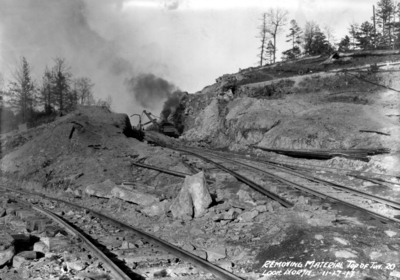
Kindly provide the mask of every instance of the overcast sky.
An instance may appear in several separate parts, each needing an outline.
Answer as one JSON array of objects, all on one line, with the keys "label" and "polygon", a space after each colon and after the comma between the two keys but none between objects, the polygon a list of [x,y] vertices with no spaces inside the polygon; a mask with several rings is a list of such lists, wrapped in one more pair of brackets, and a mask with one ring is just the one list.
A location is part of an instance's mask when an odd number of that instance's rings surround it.
[{"label": "overcast sky", "polygon": [[[94,90],[96,97],[104,98],[109,94],[113,97],[113,110],[130,114],[141,112],[144,108],[134,99],[134,94],[127,89],[126,81],[136,77],[142,73],[151,73],[170,82],[182,90],[193,93],[214,82],[216,78],[224,74],[237,72],[241,68],[256,66],[259,41],[256,37],[260,15],[271,7],[287,9],[289,13],[288,20],[296,19],[301,27],[307,21],[313,20],[321,26],[327,25],[333,28],[337,42],[345,35],[351,22],[361,23],[372,18],[372,5],[376,5],[377,0],[323,0],[281,0],[277,1],[257,0],[0,0],[0,71],[8,81],[21,56],[25,57],[33,68],[33,76],[39,85],[46,65],[52,67],[54,57],[64,57],[70,66],[74,77],[89,77],[95,85]],[[281,57],[281,52],[289,48],[284,42],[289,24],[277,43],[278,52],[277,57]],[[161,99],[147,108],[158,115],[165,100]]]}]

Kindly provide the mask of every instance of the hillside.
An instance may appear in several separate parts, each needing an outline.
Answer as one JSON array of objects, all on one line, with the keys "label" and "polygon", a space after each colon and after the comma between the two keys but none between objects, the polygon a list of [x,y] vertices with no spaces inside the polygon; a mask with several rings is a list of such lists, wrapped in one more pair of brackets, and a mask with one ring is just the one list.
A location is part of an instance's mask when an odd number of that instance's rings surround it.
[{"label": "hillside", "polygon": [[[387,88],[400,89],[399,65],[395,61],[400,61],[400,55],[374,56],[357,57],[344,64],[325,57],[319,57],[293,62],[242,70],[235,74],[221,76],[215,83],[192,96],[187,100],[185,114],[185,130],[183,138],[188,141],[200,141],[212,146],[244,151],[249,149],[251,145],[275,149],[294,149],[299,150],[390,148],[391,154],[373,157],[377,164],[384,170],[397,171],[395,166],[399,166],[399,144],[400,128],[399,123],[400,93]],[[372,68],[377,64],[377,69]]]}]

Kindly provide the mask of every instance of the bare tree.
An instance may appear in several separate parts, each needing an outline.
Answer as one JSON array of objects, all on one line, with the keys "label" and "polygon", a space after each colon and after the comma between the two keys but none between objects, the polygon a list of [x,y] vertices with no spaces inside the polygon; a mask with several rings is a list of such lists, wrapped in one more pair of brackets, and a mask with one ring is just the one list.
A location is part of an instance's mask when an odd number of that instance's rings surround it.
[{"label": "bare tree", "polygon": [[267,41],[268,28],[267,27],[267,13],[263,13],[260,19],[261,21],[261,25],[257,28],[259,29],[259,33],[257,37],[258,38],[261,40],[260,53],[258,56],[260,59],[260,66],[262,66],[265,58],[265,52]]},{"label": "bare tree", "polygon": [[324,32],[326,37],[326,39],[328,42],[328,44],[332,45],[336,44],[334,43],[335,39],[334,34],[334,29],[330,26],[326,24],[323,27]]},{"label": "bare tree", "polygon": [[272,8],[267,11],[266,13],[267,21],[267,33],[268,33],[272,36],[273,42],[273,63],[277,62],[276,61],[276,50],[277,52],[276,44],[276,40],[277,36],[281,33],[283,28],[282,27],[286,25],[287,21],[288,12],[289,11],[278,8],[274,9]]},{"label": "bare tree", "polygon": [[94,85],[89,78],[85,77],[81,77],[74,80],[74,92],[77,96],[77,98],[78,104],[85,105],[94,105],[95,101],[93,97],[92,88]]},{"label": "bare tree", "polygon": [[66,62],[64,58],[54,58],[55,65],[52,69],[53,83],[53,92],[56,97],[57,104],[60,112],[63,112],[64,110],[69,108],[71,104],[68,104],[70,91],[70,86],[72,74],[71,75],[70,69]]}]

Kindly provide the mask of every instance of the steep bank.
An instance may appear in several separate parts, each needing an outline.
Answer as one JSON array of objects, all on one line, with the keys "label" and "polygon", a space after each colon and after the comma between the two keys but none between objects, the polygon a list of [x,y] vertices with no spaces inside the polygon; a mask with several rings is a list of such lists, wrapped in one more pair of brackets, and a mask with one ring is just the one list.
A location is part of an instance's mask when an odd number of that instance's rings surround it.
[{"label": "steep bank", "polygon": [[351,72],[323,72],[272,79],[265,77],[266,81],[242,82],[236,78],[241,73],[220,78],[217,83],[204,89],[187,100],[184,139],[190,141],[204,142],[215,147],[223,147],[235,150],[246,150],[251,144],[267,148],[292,149],[351,149],[374,148],[391,148],[391,155],[384,157],[392,162],[385,167],[390,169],[399,163],[398,151],[400,147],[398,141],[400,134],[399,118],[400,114],[400,93],[378,85],[388,86],[395,89],[400,89],[400,77],[398,64],[380,67],[378,72],[367,71]]}]

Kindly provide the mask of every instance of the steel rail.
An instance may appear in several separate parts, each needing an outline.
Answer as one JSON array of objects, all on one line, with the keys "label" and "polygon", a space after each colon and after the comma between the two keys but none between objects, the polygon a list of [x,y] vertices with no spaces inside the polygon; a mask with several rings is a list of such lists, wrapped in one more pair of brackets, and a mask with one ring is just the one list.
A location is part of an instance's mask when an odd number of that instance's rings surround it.
[{"label": "steel rail", "polygon": [[96,216],[113,224],[125,230],[133,232],[148,242],[153,244],[159,246],[168,252],[186,261],[191,263],[196,266],[224,280],[243,280],[243,279],[211,263],[174,245],[162,240],[155,236],[110,217],[107,216],[89,208],[72,203],[61,199],[49,197],[39,193],[33,193],[25,191],[12,189],[6,187],[0,186],[0,187],[9,191],[20,193],[28,195],[36,195],[42,197],[46,199],[57,201],[65,204],[77,209],[83,209],[88,211],[92,213],[92,215]]},{"label": "steel rail", "polygon": [[205,161],[213,164],[219,168],[230,174],[236,178],[240,181],[244,183],[263,194],[278,202],[283,206],[289,208],[295,206],[290,202],[274,193],[269,191],[265,189],[261,186],[236,172],[231,170],[216,162],[210,159],[193,152],[177,148],[169,147],[167,148],[184,153],[191,154]]},{"label": "steel rail", "polygon": [[13,199],[20,203],[25,205],[42,214],[46,216],[52,220],[56,222],[70,234],[73,236],[82,240],[84,246],[90,251],[99,259],[103,262],[104,266],[109,270],[112,277],[117,280],[128,280],[132,279],[128,276],[97,247],[82,234],[71,226],[61,218],[49,211],[33,205],[27,202],[21,200],[17,198],[13,197]]},{"label": "steel rail", "polygon": [[[280,169],[293,175],[301,177],[318,183],[327,184],[339,189],[370,199],[375,201],[381,203],[391,206],[395,208],[400,209],[400,203],[395,201],[378,196],[374,195],[361,191],[352,188],[336,183],[323,179],[294,170],[290,167],[280,166],[276,163],[271,163],[270,161],[266,160],[255,159],[251,159],[240,157],[246,160],[262,163],[270,166],[274,168]],[[357,178],[359,176],[351,175]],[[363,179],[361,175],[361,179]]]},{"label": "steel rail", "polygon": [[[187,176],[192,176],[193,174],[181,172],[171,170],[157,167],[155,166],[144,164],[136,162],[131,162],[131,164],[144,168],[155,170],[161,172],[179,177],[184,178]],[[207,183],[212,183],[216,182],[214,180],[206,179]]]},{"label": "steel rail", "polygon": [[[327,184],[345,191],[356,194],[363,197],[385,204],[389,205],[396,208],[400,209],[400,203],[391,200],[378,196],[370,194],[336,183],[323,179],[313,176],[305,174],[301,172],[296,171],[287,167],[282,166],[278,166],[274,164],[273,163],[273,167],[284,171],[297,176],[316,182],[324,184]],[[254,162],[259,162],[268,165],[272,166],[271,165],[270,163],[260,160]]]},{"label": "steel rail", "polygon": [[[400,219],[385,216],[376,212],[366,209],[330,195],[322,193],[304,186],[298,183],[293,182],[275,174],[273,174],[262,169],[246,164],[230,159],[218,156],[214,154],[209,156],[218,158],[235,163],[241,165],[250,169],[256,170],[263,173],[268,175],[274,177],[280,181],[286,183],[294,188],[299,189],[305,192],[310,193],[324,199],[328,198],[329,199],[340,202],[342,204],[361,211],[365,212],[371,216],[381,221],[386,222],[391,221],[396,223],[400,223]],[[189,152],[200,158],[205,158],[199,155],[193,152]],[[181,151],[188,152],[183,150]]]},{"label": "steel rail", "polygon": [[[281,165],[285,165],[289,167],[296,166],[306,169],[313,169],[311,170],[320,169],[337,170],[345,172],[356,172],[364,174],[368,174],[372,175],[390,177],[398,178],[400,179],[399,175],[389,174],[376,173],[372,172],[367,172],[354,170],[342,168],[330,167],[314,165],[311,164],[289,163],[285,161],[281,161],[266,159],[262,157],[258,156],[252,156],[248,157],[242,154],[233,152],[228,153],[220,151],[216,151],[208,149],[205,149],[212,153],[216,153],[230,156],[233,154],[236,156],[241,157],[248,160],[255,160],[255,158],[259,160],[265,161]],[[392,182],[388,181],[378,178],[374,178],[374,179],[389,183],[394,184],[400,185],[400,183]],[[197,149],[195,148],[189,147],[192,149]],[[205,150],[201,150],[202,152]]]}]

